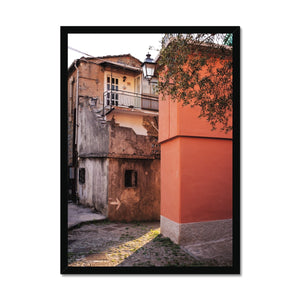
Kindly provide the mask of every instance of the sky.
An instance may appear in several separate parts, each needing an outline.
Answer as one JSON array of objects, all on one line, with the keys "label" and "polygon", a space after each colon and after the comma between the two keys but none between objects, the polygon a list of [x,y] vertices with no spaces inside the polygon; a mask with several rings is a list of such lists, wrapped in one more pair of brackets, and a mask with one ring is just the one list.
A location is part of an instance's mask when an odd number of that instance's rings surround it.
[{"label": "sky", "polygon": [[[163,34],[68,34],[68,57],[68,67],[76,59],[78,59],[86,55],[77,52],[69,48],[72,48],[93,56],[118,55],[129,53],[143,62],[145,59],[148,52],[151,54],[151,58],[155,59],[159,52],[161,46],[160,42],[162,38]],[[151,49],[148,48],[152,45]]]}]

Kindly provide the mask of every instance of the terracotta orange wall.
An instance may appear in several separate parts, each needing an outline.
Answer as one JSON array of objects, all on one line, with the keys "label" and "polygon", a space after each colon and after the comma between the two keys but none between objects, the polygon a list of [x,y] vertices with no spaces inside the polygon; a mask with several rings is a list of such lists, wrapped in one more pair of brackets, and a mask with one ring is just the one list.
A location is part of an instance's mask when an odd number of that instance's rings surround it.
[{"label": "terracotta orange wall", "polygon": [[161,215],[178,223],[185,223],[226,219],[232,218],[232,140],[214,139],[192,138],[181,137],[169,141],[161,145]]},{"label": "terracotta orange wall", "polygon": [[212,131],[209,125],[206,121],[198,118],[199,113],[198,108],[184,107],[179,103],[166,100],[161,100],[159,104],[159,141],[161,144],[161,215],[179,223],[184,223],[226,219],[232,218],[232,132],[226,134],[218,130]]},{"label": "terracotta orange wall", "polygon": [[159,142],[163,141],[176,136],[177,135],[184,135],[195,136],[208,137],[227,138],[232,139],[232,132],[225,133],[224,131],[220,131],[220,125],[216,130],[212,131],[211,127],[207,121],[202,118],[198,118],[200,112],[200,108],[187,106],[183,107],[181,103],[175,102],[168,99],[164,100],[160,99],[159,104]]},{"label": "terracotta orange wall", "polygon": [[[160,96],[159,107],[159,141],[161,144],[161,215],[178,223],[188,223],[215,220],[228,219],[232,218],[232,132],[226,133],[220,130],[220,126],[212,132],[210,124],[205,119],[199,118],[200,111],[199,107],[182,106],[182,104],[168,99],[162,100]],[[221,62],[216,62],[214,69],[221,67]],[[209,71],[204,69],[200,72],[204,75]],[[187,68],[186,72],[190,72]]]},{"label": "terracotta orange wall", "polygon": [[221,126],[217,126],[216,125],[217,129],[213,131],[211,129],[211,125],[204,119],[198,117],[200,113],[200,108],[187,106],[184,107],[180,104],[176,104],[178,105],[178,116],[177,120],[178,126],[178,135],[185,135],[198,136],[207,137],[228,138],[232,139],[232,131],[225,133],[224,131],[220,131]]},{"label": "terracotta orange wall", "polygon": [[161,100],[160,98],[159,105],[159,141],[162,141],[174,136],[178,134],[178,103],[168,100]]},{"label": "terracotta orange wall", "polygon": [[[162,96],[160,95],[159,107],[160,123],[159,141],[163,141],[169,138],[171,138],[177,135],[184,135],[228,138],[232,138],[232,133],[230,132],[226,134],[224,131],[220,131],[220,126],[217,126],[217,130],[211,132],[211,127],[205,118],[198,119],[200,112],[200,107],[195,106],[193,108],[188,105],[183,107],[181,103],[170,100],[166,96],[166,100],[162,100]],[[225,62],[231,60],[231,56],[227,52],[227,60],[220,60],[215,58],[210,62],[214,64],[213,71],[217,75],[216,68],[222,68]],[[211,65],[202,68],[200,72],[201,76],[203,76],[211,74]],[[191,72],[188,66],[183,66],[185,72]],[[200,51],[197,55],[199,58],[204,55]],[[198,90],[201,88],[196,84],[194,89]],[[230,121],[228,125],[233,125]]]},{"label": "terracotta orange wall", "polygon": [[187,138],[179,138],[180,146],[180,191],[181,213],[179,221],[181,223],[205,221],[214,220],[227,219],[232,217],[232,141],[219,139]]},{"label": "terracotta orange wall", "polygon": [[161,177],[161,215],[178,222],[180,215],[180,151],[180,144],[179,140],[172,140],[162,146],[161,151],[161,174],[164,174]]}]

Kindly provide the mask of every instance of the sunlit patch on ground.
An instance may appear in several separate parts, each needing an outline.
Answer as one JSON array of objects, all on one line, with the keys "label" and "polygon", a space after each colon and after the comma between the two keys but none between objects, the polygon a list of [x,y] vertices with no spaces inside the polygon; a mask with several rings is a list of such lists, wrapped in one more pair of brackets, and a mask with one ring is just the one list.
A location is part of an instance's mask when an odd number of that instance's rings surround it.
[{"label": "sunlit patch on ground", "polygon": [[[116,247],[112,247],[107,254],[106,254],[110,261],[116,266],[120,264],[126,259],[137,251],[143,248],[143,246],[150,242],[156,237],[158,236],[160,232],[160,228],[156,228],[158,229],[152,230],[152,229],[148,232],[140,237],[129,241],[122,244]],[[122,235],[121,238],[122,240]]]},{"label": "sunlit patch on ground", "polygon": [[159,222],[124,223],[104,222],[96,224],[85,225],[69,231],[69,245],[68,250],[69,266],[93,266],[97,267],[102,266],[131,266],[135,267],[142,266],[176,266],[201,265],[198,260],[189,255],[169,239],[163,237],[160,233]]}]

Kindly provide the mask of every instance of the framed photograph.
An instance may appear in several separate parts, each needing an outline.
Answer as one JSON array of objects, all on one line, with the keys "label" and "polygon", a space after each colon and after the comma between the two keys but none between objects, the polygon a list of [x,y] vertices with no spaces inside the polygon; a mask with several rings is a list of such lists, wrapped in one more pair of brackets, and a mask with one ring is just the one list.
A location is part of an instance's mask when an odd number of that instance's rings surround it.
[{"label": "framed photograph", "polygon": [[240,28],[236,26],[228,27],[73,27],[61,27],[61,274],[232,274],[240,274]]}]

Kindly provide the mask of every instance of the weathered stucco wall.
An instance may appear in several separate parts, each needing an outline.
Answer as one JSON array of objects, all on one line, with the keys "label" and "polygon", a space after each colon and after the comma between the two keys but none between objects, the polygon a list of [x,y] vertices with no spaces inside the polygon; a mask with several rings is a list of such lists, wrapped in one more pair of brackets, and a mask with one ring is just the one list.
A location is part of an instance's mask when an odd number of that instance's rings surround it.
[{"label": "weathered stucco wall", "polygon": [[[97,59],[83,58],[69,69],[68,92],[68,163],[76,168],[76,179],[77,193],[81,204],[92,207],[106,215],[108,214],[108,196],[110,192],[110,198],[115,200],[110,201],[110,217],[120,220],[159,220],[160,210],[160,187],[159,183],[160,177],[159,146],[157,142],[157,131],[152,125],[152,120],[157,128],[157,118],[150,116],[131,113],[125,116],[120,115],[119,126],[108,116],[106,124],[101,124],[93,110],[89,105],[89,98],[97,98],[95,110],[102,109],[104,88],[106,90],[106,81],[108,75],[119,79],[119,91],[134,92],[142,93],[142,70],[133,70],[102,62],[110,61],[120,64],[128,64],[135,67],[140,68],[141,62],[130,55],[101,58]],[[124,178],[126,170],[133,170],[137,171],[138,181],[137,186],[125,188]],[[79,177],[80,169],[84,169],[85,175],[84,183]],[[73,144],[77,144],[78,164],[76,155],[73,156]],[[112,203],[120,198],[120,205]],[[77,134],[73,135],[73,128],[76,128]],[[74,187],[74,200],[76,191]],[[122,81],[125,74],[126,80]]]},{"label": "weathered stucco wall", "polygon": [[88,101],[85,99],[80,101],[78,117],[78,125],[79,123],[78,132],[78,155],[86,157],[99,157],[106,156],[109,151],[109,145],[108,141],[109,135],[108,126],[107,124],[101,125],[99,123],[94,112],[93,113],[88,105]]},{"label": "weathered stucco wall", "polygon": [[[109,151],[109,146],[108,139],[109,135],[108,124],[100,125],[96,117],[94,112],[92,112],[88,104],[87,98],[81,98],[79,107],[78,120],[79,127],[78,128],[78,157],[79,157],[77,173],[77,182],[79,202],[84,205],[92,207],[101,212],[102,214],[107,215],[107,197],[108,175],[108,164],[107,155]],[[85,183],[80,183],[79,172],[81,168],[85,168]]]},{"label": "weathered stucco wall", "polygon": [[85,184],[79,183],[78,186],[78,190],[79,202],[84,205],[95,208],[96,210],[101,212],[102,214],[107,215],[108,176],[108,159],[104,158],[80,158],[78,165],[79,166],[78,173],[81,168],[85,168]]},{"label": "weathered stucco wall", "polygon": [[[152,160],[140,159],[109,159],[109,165],[108,214],[109,220],[125,221],[127,222],[134,221],[160,220],[160,160],[156,159]],[[137,183],[136,187],[125,187],[125,170],[133,170],[137,172]]]},{"label": "weathered stucco wall", "polygon": [[125,127],[119,126],[113,121],[111,121],[109,129],[110,130],[109,137],[109,150],[110,154],[122,156],[123,155],[129,156],[133,158],[141,158],[139,157],[154,158],[153,155],[159,154],[159,148],[157,141],[157,137],[151,136],[137,135],[132,128]]},{"label": "weathered stucco wall", "polygon": [[[160,220],[160,171],[159,146],[157,142],[157,136],[145,135],[137,135],[132,128],[123,127],[116,124],[113,120],[101,125],[98,121],[94,113],[88,105],[88,100],[83,98],[80,102],[79,108],[78,147],[78,194],[80,203],[94,208],[104,214],[111,220],[124,221]],[[135,185],[128,187],[125,183],[125,174],[126,170],[133,171],[137,173],[137,181]],[[80,182],[80,178],[79,173],[81,168],[85,168],[85,178],[84,183]],[[140,123],[145,123],[144,118],[139,118]]]},{"label": "weathered stucco wall", "polygon": [[[110,220],[127,221],[160,220],[160,167],[159,150],[157,142],[157,137],[151,136],[138,135],[130,128],[118,126],[114,122],[110,122],[110,132],[109,145],[110,155],[109,163],[108,216]],[[125,173],[127,169],[136,172],[137,176],[136,186],[130,187],[125,187]]]},{"label": "weathered stucco wall", "polygon": [[97,104],[100,108],[102,102],[104,87],[104,72],[103,68],[98,65],[92,63],[82,62],[81,61],[79,68],[80,69],[79,76],[79,96],[97,97],[98,101],[97,100]]},{"label": "weathered stucco wall", "polygon": [[138,115],[131,116],[130,114],[115,114],[114,117],[115,117],[115,121],[120,124],[120,126],[131,128],[133,129],[136,134],[143,135],[147,136],[147,131],[145,127],[143,125],[142,127],[143,117],[144,116]]},{"label": "weathered stucco wall", "polygon": [[111,114],[107,116],[107,121],[111,121],[113,118],[115,123],[122,127],[125,127],[132,128],[137,135],[142,135],[146,136],[149,135],[154,136],[158,136],[158,129],[157,131],[158,123],[157,125],[158,114],[152,114],[154,115],[146,114],[134,114],[131,112],[121,111],[121,114],[116,108]]}]

